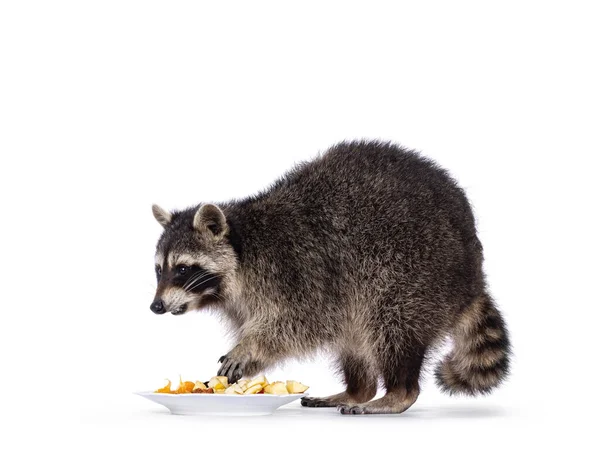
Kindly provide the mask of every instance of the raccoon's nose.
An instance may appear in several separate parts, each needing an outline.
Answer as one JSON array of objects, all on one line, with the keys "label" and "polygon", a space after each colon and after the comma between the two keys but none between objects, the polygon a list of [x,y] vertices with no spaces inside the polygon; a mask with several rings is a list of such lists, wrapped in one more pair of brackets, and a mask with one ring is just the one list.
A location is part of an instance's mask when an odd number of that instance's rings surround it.
[{"label": "raccoon's nose", "polygon": [[159,314],[164,314],[166,311],[165,306],[162,300],[156,300],[151,304],[150,308],[154,313]]}]

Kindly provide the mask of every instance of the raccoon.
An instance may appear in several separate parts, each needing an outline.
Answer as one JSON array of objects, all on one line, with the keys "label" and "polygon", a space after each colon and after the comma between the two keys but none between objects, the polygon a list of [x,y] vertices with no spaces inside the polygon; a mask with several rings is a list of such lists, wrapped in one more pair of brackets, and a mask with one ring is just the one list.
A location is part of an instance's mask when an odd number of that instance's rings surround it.
[{"label": "raccoon", "polygon": [[[288,358],[308,356],[321,349],[333,353],[347,390],[327,397],[304,397],[300,402],[307,407],[337,407],[342,414],[403,413],[419,397],[419,381],[424,361],[448,336],[453,337],[453,348],[435,369],[436,384],[448,394],[487,394],[508,376],[511,349],[504,319],[488,292],[482,267],[482,246],[477,236],[473,213],[464,192],[445,170],[416,152],[391,143],[375,141],[356,141],[337,144],[313,160],[300,164],[262,192],[244,199],[218,204],[203,204],[172,213],[153,205],[153,216],[165,228],[156,248],[157,293],[150,309],[156,313],[182,314],[192,310],[215,309],[228,319],[237,344],[219,360],[219,373],[233,381],[252,376]],[[373,401],[380,381],[386,389],[385,395]]]}]

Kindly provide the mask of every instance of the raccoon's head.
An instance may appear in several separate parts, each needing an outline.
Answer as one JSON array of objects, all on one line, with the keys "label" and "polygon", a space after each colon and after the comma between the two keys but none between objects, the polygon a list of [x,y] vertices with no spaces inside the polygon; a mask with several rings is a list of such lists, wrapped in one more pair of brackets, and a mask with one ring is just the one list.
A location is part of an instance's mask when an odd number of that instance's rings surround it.
[{"label": "raccoon's head", "polygon": [[201,207],[170,213],[156,205],[151,208],[155,218],[164,227],[164,231],[157,245],[155,260],[155,269],[158,283],[155,297],[150,307],[155,314],[163,314],[167,312],[177,315],[196,309],[226,301],[233,282],[237,263],[237,257],[229,238],[230,230],[223,212],[218,206],[206,204]]}]

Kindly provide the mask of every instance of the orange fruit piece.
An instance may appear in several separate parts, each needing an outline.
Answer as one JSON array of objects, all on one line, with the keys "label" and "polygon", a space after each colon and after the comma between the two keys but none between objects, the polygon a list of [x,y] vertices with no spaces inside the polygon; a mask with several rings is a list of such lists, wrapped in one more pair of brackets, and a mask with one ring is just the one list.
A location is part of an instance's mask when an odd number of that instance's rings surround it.
[{"label": "orange fruit piece", "polygon": [[174,393],[179,394],[192,393],[193,389],[194,389],[195,383],[190,381],[183,381],[180,375],[180,380],[178,388],[174,391]]},{"label": "orange fruit piece", "polygon": [[162,388],[157,389],[155,392],[156,393],[172,393],[171,388],[171,381],[169,380],[167,380],[167,384]]}]

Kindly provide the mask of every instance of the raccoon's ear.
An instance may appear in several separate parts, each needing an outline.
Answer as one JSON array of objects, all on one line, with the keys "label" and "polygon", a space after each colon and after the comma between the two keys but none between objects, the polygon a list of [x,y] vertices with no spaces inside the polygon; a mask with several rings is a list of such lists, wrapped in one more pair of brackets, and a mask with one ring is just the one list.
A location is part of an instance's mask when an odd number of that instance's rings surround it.
[{"label": "raccoon's ear", "polygon": [[152,207],[152,211],[155,218],[163,227],[166,227],[171,221],[172,217],[171,213],[163,209],[159,206],[153,203]]},{"label": "raccoon's ear", "polygon": [[194,216],[193,225],[196,230],[202,232],[210,231],[215,237],[221,237],[226,233],[228,228],[225,216],[221,209],[217,206],[212,204],[205,204],[198,209]]}]

